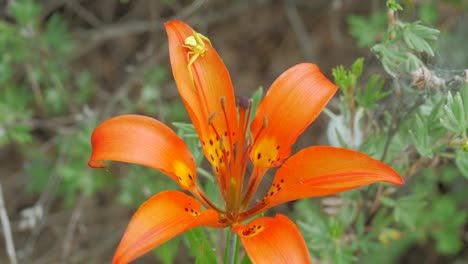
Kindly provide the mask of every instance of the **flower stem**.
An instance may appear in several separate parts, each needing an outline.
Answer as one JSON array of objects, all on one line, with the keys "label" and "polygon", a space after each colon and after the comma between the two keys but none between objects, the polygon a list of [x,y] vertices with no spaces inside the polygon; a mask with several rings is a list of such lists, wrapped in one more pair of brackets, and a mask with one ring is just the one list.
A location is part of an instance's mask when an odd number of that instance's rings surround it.
[{"label": "flower stem", "polygon": [[226,242],[226,246],[224,256],[224,264],[236,264],[238,260],[239,247],[239,243],[238,236],[232,232],[231,231],[227,231]]}]

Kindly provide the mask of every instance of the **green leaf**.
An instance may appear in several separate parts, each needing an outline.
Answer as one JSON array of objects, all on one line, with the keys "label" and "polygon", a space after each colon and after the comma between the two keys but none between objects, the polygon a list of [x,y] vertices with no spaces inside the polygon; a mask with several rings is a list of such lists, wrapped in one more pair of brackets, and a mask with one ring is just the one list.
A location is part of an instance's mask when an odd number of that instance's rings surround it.
[{"label": "green leaf", "polygon": [[349,88],[353,88],[350,90],[354,91],[358,80],[362,73],[363,69],[364,59],[359,57],[352,65],[350,70],[348,71],[341,65],[337,66],[332,70],[332,74],[334,77],[335,83],[339,86],[345,97],[353,96],[352,94],[348,94],[349,92]]},{"label": "green leaf", "polygon": [[418,57],[412,53],[409,52],[405,54],[407,54],[407,58],[403,63],[404,70],[407,72],[412,72],[421,68],[422,67],[424,67],[424,64],[419,57]]},{"label": "green leaf", "polygon": [[417,23],[413,23],[404,26],[402,30],[403,30],[403,38],[408,47],[419,52],[424,52],[431,56],[434,56],[434,52],[432,48],[429,44],[427,40],[436,40],[439,33],[439,31],[435,29],[424,26]]},{"label": "green leaf", "polygon": [[256,110],[263,97],[264,91],[262,86],[261,86],[257,88],[257,89],[253,94],[251,98],[253,100],[252,105],[252,114],[255,114],[256,112]]},{"label": "green leaf", "polygon": [[18,23],[22,26],[30,27],[35,28],[38,26],[38,17],[40,13],[40,8],[38,4],[31,0],[22,0],[20,1],[12,1],[11,5],[11,9],[13,16]]},{"label": "green leaf", "polygon": [[457,92],[454,97],[449,91],[447,98],[447,102],[444,108],[444,116],[440,120],[442,125],[450,131],[454,132],[458,134],[462,134],[466,135],[466,131],[468,130],[468,90],[468,86],[464,86],[461,91]]},{"label": "green leaf", "polygon": [[416,114],[412,123],[412,128],[409,132],[412,140],[419,154],[425,157],[432,158],[433,156],[433,147],[431,139],[429,133],[429,129],[426,122],[425,118],[420,114]]},{"label": "green leaf", "polygon": [[381,61],[385,71],[393,77],[397,77],[398,73],[400,72],[400,68],[403,62],[405,62],[407,58],[407,54],[397,49],[393,46],[387,43],[385,44],[379,44],[375,45],[371,48],[371,52],[375,54]]},{"label": "green leaf", "polygon": [[180,246],[180,236],[176,236],[169,241],[159,246],[155,249],[154,248],[153,253],[159,261],[163,264],[170,264],[174,263],[176,257]]},{"label": "green leaf", "polygon": [[424,2],[423,4],[422,2],[418,10],[418,16],[424,23],[429,24],[436,24],[439,16],[439,13],[435,3],[433,2]]},{"label": "green leaf", "polygon": [[394,0],[388,0],[386,4],[388,8],[395,11],[402,10],[403,10],[402,6],[399,4]]},{"label": "green leaf", "polygon": [[357,60],[352,64],[351,68],[351,72],[356,78],[361,76],[363,70],[364,58],[360,57],[362,58],[355,59]]},{"label": "green leaf", "polygon": [[455,157],[455,163],[457,167],[460,171],[464,177],[468,179],[468,152],[467,152],[462,149],[457,149]]},{"label": "green leaf", "polygon": [[246,254],[245,254],[241,261],[241,264],[252,264],[252,263],[248,255]]},{"label": "green leaf", "polygon": [[[435,238],[437,251],[444,255],[451,255],[455,254],[461,250],[463,246],[462,236],[458,230],[462,228],[466,221],[467,215],[466,211],[460,210],[459,211],[457,201],[451,196],[446,195],[434,200],[432,205],[431,212],[433,221],[432,225],[436,228],[431,228],[431,235]],[[450,222],[446,220],[450,218]]]},{"label": "green leaf", "polygon": [[187,231],[184,233],[185,235],[187,246],[190,250],[192,255],[195,259],[195,263],[217,263],[217,259],[212,245],[202,227],[198,227]]},{"label": "green leaf", "polygon": [[382,204],[387,206],[390,207],[395,207],[396,203],[397,202],[393,199],[389,197],[384,196],[380,196],[380,200]]},{"label": "green leaf", "polygon": [[394,216],[396,221],[401,223],[412,229],[416,229],[416,223],[423,211],[427,204],[425,200],[425,194],[420,193],[416,193],[406,196],[402,197],[398,199],[394,211]]},{"label": "green leaf", "polygon": [[67,24],[57,15],[53,15],[48,19],[45,31],[40,35],[40,39],[44,42],[43,45],[50,51],[54,53],[60,60],[64,60],[68,58],[72,53],[75,48],[75,44],[69,32]]},{"label": "green leaf", "polygon": [[354,15],[349,15],[347,21],[348,21],[350,34],[357,39],[357,45],[360,47],[369,47],[373,45],[382,38],[386,30],[386,26],[387,20],[385,11],[377,11],[372,13],[369,17],[358,16]]},{"label": "green leaf", "polygon": [[370,79],[366,88],[357,90],[356,96],[355,98],[358,104],[362,107],[370,109],[370,108],[374,108],[378,106],[377,101],[378,101],[386,97],[392,93],[392,90],[382,92],[382,88],[384,87],[384,81],[379,79],[381,78],[377,75],[373,75]]},{"label": "green leaf", "polygon": [[23,124],[19,123],[9,130],[7,132],[12,139],[17,143],[21,145],[23,145],[32,142],[33,139],[31,134],[30,133],[31,129],[31,125]]}]

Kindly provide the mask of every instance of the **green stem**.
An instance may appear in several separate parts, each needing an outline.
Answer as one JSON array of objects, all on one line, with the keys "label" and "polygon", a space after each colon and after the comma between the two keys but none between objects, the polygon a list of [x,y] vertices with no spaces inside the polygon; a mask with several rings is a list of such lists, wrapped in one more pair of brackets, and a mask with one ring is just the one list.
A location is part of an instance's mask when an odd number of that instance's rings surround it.
[{"label": "green stem", "polygon": [[238,260],[239,247],[239,243],[237,235],[230,231],[227,231],[226,242],[226,246],[224,256],[224,264],[236,264]]}]

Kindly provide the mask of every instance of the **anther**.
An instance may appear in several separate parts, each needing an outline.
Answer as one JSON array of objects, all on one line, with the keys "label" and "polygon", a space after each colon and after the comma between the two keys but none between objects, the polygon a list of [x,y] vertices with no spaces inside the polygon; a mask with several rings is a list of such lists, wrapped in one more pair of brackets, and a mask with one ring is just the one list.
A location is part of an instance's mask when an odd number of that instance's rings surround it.
[{"label": "anther", "polygon": [[220,102],[223,109],[225,109],[226,100],[225,96],[221,96],[220,98]]},{"label": "anther", "polygon": [[214,118],[216,113],[214,112],[213,112],[209,115],[208,120],[208,125],[212,125],[212,122]]},{"label": "anther", "polygon": [[261,128],[266,129],[268,126],[268,117],[267,116],[263,116],[263,127]]},{"label": "anther", "polygon": [[251,104],[251,100],[250,100],[247,98],[242,96],[237,99],[237,102],[241,108],[246,109],[248,109]]}]

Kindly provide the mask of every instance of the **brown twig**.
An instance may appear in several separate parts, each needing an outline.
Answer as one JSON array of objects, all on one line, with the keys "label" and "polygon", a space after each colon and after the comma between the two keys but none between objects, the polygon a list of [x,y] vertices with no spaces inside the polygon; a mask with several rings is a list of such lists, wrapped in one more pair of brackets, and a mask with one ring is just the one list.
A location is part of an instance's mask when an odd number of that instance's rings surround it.
[{"label": "brown twig", "polygon": [[65,5],[71,9],[71,10],[88,23],[94,27],[98,28],[103,26],[104,24],[101,20],[97,18],[94,14],[80,5],[79,1],[67,1]]},{"label": "brown twig", "polygon": [[312,42],[305,26],[301,19],[296,6],[292,3],[288,1],[284,1],[284,7],[285,13],[292,28],[296,35],[298,44],[301,50],[306,61],[312,61],[317,56],[313,53],[314,47],[314,43]]},{"label": "brown twig", "polygon": [[16,264],[17,262],[16,253],[13,239],[11,229],[10,223],[4,201],[3,197],[2,186],[0,182],[0,219],[2,224],[2,228],[5,240],[6,246],[7,255],[8,255],[11,264]]},{"label": "brown twig", "polygon": [[[138,34],[150,32],[159,32],[163,30],[163,25],[164,21],[151,19],[152,20],[132,21],[113,24],[95,29],[84,31],[79,31],[74,34],[79,39],[86,40],[83,45],[73,56],[75,59],[80,57],[85,54],[90,50],[109,40],[116,38],[124,37],[131,34]],[[178,12],[177,19],[183,19],[188,17],[197,11],[207,0],[199,0],[192,3],[192,4]]]},{"label": "brown twig", "polygon": [[117,90],[109,100],[102,113],[101,117],[106,118],[111,116],[114,112],[115,107],[121,100],[125,98],[133,87],[135,83],[139,82],[144,74],[158,61],[167,56],[167,44],[164,44],[160,49],[159,53],[155,56],[150,56],[137,67]]},{"label": "brown twig", "polygon": [[[29,259],[34,251],[35,246],[41,232],[41,231],[46,224],[47,217],[51,207],[53,201],[56,194],[56,191],[60,183],[61,179],[57,171],[63,164],[68,158],[67,153],[59,153],[58,158],[51,172],[51,177],[46,188],[44,190],[36,203],[36,206],[41,206],[43,210],[43,215],[39,222],[34,229],[33,229],[29,238],[21,252],[25,259]],[[68,149],[67,147],[63,149]]]},{"label": "brown twig", "polygon": [[38,81],[33,72],[32,65],[28,62],[29,63],[25,63],[25,66],[26,74],[31,85],[31,89],[32,89],[35,101],[36,106],[38,111],[41,116],[45,113],[43,105],[44,102],[42,93],[41,88]]},{"label": "brown twig", "polygon": [[77,226],[81,218],[82,208],[83,210],[84,199],[85,197],[83,192],[82,191],[79,195],[77,202],[74,208],[68,225],[66,231],[62,246],[62,261],[66,260],[66,259],[70,254],[72,247],[75,232],[77,228]]}]

